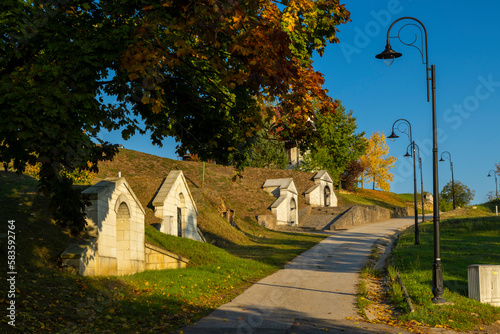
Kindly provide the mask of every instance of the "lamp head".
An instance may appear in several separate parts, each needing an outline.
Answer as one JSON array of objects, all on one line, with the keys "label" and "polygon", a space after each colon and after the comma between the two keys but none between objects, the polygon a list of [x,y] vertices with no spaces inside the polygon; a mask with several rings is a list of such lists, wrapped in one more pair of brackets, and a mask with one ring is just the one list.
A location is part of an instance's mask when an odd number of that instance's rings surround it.
[{"label": "lamp head", "polygon": [[487,177],[491,177],[491,171],[487,176]]},{"label": "lamp head", "polygon": [[403,156],[406,158],[408,158],[412,156],[408,151],[407,151],[405,155]]},{"label": "lamp head", "polygon": [[395,131],[392,131],[391,136],[390,134],[387,138],[391,139],[392,140],[400,137],[393,132]]},{"label": "lamp head", "polygon": [[387,42],[385,49],[382,53],[378,54],[375,56],[377,59],[381,59],[389,66],[393,63],[394,59],[402,56],[402,54],[393,50],[392,51],[391,45]]},{"label": "lamp head", "polygon": [[438,161],[441,162],[445,161],[442,156],[441,159]]}]

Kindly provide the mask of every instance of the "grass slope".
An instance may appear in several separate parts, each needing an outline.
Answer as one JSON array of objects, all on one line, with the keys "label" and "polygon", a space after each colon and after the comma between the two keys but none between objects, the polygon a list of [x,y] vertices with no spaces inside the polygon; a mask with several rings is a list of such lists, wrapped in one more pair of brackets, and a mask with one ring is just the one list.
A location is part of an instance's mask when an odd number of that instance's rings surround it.
[{"label": "grass slope", "polygon": [[[293,178],[299,194],[299,210],[306,206],[305,199],[302,194],[314,185],[312,178],[315,174],[297,171],[256,168],[246,168],[243,174],[243,178],[235,182],[231,180],[234,174],[233,168],[214,164],[205,164],[205,177],[203,183],[203,163],[195,162],[177,161],[121,148],[120,152],[113,161],[101,163],[98,177],[93,182],[109,177],[116,177],[120,171],[129,183],[146,210],[146,222],[150,223],[159,222],[154,216],[151,201],[163,180],[171,170],[179,169],[183,171],[199,211],[198,224],[201,229],[217,245],[226,247],[232,244],[244,244],[251,245],[257,237],[264,237],[273,233],[257,225],[255,217],[261,214],[270,214],[269,206],[275,201],[274,197],[264,191],[261,187],[267,179],[286,178]],[[340,205],[360,204],[365,205],[377,205],[391,209],[413,205],[412,198],[409,202],[405,196],[377,190],[360,189],[355,194],[342,192],[336,192]],[[236,223],[241,230],[234,229],[223,219],[217,211],[217,207],[235,210],[236,216]]]},{"label": "grass slope", "polygon": [[[146,237],[148,241],[191,259],[186,269],[153,271],[120,277],[82,277],[61,270],[58,265],[59,254],[70,244],[78,240],[56,226],[46,209],[47,200],[35,192],[37,181],[30,177],[0,170],[0,227],[0,257],[7,259],[7,221],[14,220],[16,239],[15,269],[17,271],[15,288],[16,328],[9,326],[5,316],[0,323],[0,328],[24,333],[167,332],[198,319],[234,297],[259,279],[281,268],[284,264],[322,240],[325,236],[275,232],[259,227],[251,217],[258,213],[265,213],[274,199],[260,189],[265,177],[290,177],[298,172],[259,170],[244,175],[260,175],[231,183],[232,169],[214,165],[207,166],[205,185],[201,188],[201,164],[164,159],[132,151],[123,150],[116,160],[103,166],[102,171],[94,182],[121,171],[148,212],[148,221],[153,221],[153,211],[149,204],[157,189],[170,170],[177,168],[184,170],[200,212],[200,223],[217,244],[225,249],[206,243],[166,235],[158,232],[150,226],[146,225]],[[241,229],[234,228],[218,215],[217,208],[223,202],[228,207],[244,214],[236,219]],[[0,303],[7,308],[12,299],[7,297],[7,285],[1,285]],[[302,173],[296,180],[304,180],[299,189],[307,188],[311,174]],[[7,273],[6,260],[1,269]]]},{"label": "grass slope", "polygon": [[342,193],[336,194],[341,200],[344,204],[369,205],[376,205],[390,209],[395,209],[396,207],[400,207],[413,206],[413,196],[410,200],[404,193],[402,195],[389,192],[375,190],[363,189],[358,189],[356,193]]},{"label": "grass slope", "polygon": [[[120,277],[83,277],[60,270],[58,263],[59,254],[70,244],[78,240],[56,226],[46,209],[47,200],[35,192],[37,181],[30,177],[0,170],[0,256],[7,259],[7,221],[14,220],[16,239],[16,329],[21,333],[166,332],[199,319],[221,304],[228,301],[259,279],[283,267],[285,263],[322,240],[325,236],[277,232],[264,229],[256,223],[255,215],[271,213],[268,209],[275,199],[260,188],[266,179],[292,177],[300,194],[313,186],[312,173],[293,171],[247,168],[240,180],[232,183],[233,171],[231,167],[206,164],[205,178],[202,182],[202,163],[174,161],[122,148],[114,161],[103,163],[93,184],[107,177],[116,177],[119,171],[125,177],[146,210],[146,240],[190,259],[189,265],[186,269],[153,271]],[[181,169],[185,175],[199,211],[198,224],[205,234],[214,244],[202,243],[159,233],[148,224],[156,222],[151,201],[164,178],[174,169]],[[386,207],[406,205],[395,196],[384,192],[364,191],[357,195],[339,195],[341,201],[362,199],[370,204],[381,204]],[[236,229],[220,216],[218,208],[232,208],[236,213]],[[2,284],[0,302],[5,308],[10,301],[7,297],[6,286]],[[0,329],[14,330],[6,322],[7,318],[3,316]],[[303,196],[299,196],[299,209],[305,205]],[[7,272],[5,260],[0,268]]]},{"label": "grass slope", "polygon": [[[436,327],[441,327],[459,330],[479,329],[493,323],[500,318],[500,307],[495,307],[472,300],[468,298],[468,286],[467,267],[472,264],[489,264],[500,265],[500,217],[493,217],[491,212],[486,212],[486,205],[482,209],[477,207],[465,209],[448,214],[448,219],[443,220],[440,225],[441,241],[441,252],[445,292],[443,297],[452,304],[444,305],[436,305],[431,302],[432,296],[433,230],[432,222],[422,224],[420,230],[420,245],[414,245],[413,228],[408,229],[402,235],[393,254],[394,264],[398,269],[415,308],[415,313],[405,313],[400,320],[407,321],[414,321]],[[395,289],[392,296],[402,309],[408,312],[407,306],[400,290]]]},{"label": "grass slope", "polygon": [[[151,201],[163,180],[171,170],[182,170],[188,182],[190,189],[199,211],[198,224],[200,228],[216,245],[225,246],[232,244],[252,244],[254,236],[267,235],[269,231],[257,225],[255,216],[261,214],[270,214],[269,206],[275,201],[274,197],[264,191],[261,187],[267,179],[276,178],[293,178],[300,195],[315,184],[311,179],[314,174],[287,170],[248,168],[243,172],[243,178],[235,182],[231,180],[234,174],[233,168],[214,164],[205,164],[205,177],[203,183],[203,163],[172,160],[121,148],[120,152],[113,161],[102,163],[100,167],[100,171],[93,183],[108,177],[116,177],[119,171],[128,182],[146,210],[146,223],[159,222],[155,217]],[[225,208],[234,210],[236,215],[236,223],[242,230],[234,229],[218,213],[217,208]],[[303,208],[306,204],[303,196],[299,196],[299,208]]]}]

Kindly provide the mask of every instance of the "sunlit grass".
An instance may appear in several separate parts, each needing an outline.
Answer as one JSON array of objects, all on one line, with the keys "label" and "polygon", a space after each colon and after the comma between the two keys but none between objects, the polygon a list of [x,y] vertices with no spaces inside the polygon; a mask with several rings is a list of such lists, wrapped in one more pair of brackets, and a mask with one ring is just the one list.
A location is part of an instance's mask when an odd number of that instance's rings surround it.
[{"label": "sunlit grass", "polygon": [[[63,271],[58,265],[58,257],[68,245],[78,240],[70,237],[67,232],[56,226],[47,209],[47,200],[36,192],[37,181],[29,176],[2,171],[0,175],[0,203],[3,208],[0,212],[2,234],[6,235],[7,220],[15,220],[16,231],[16,328],[22,333],[94,333],[109,332],[124,333],[147,332],[159,333],[168,332],[201,318],[217,307],[233,298],[258,280],[281,268],[290,260],[322,240],[326,236],[274,232],[250,225],[239,231],[246,241],[241,244],[227,242],[226,249],[184,238],[180,238],[160,233],[150,226],[146,226],[146,241],[190,259],[188,268],[141,272],[136,275],[100,277],[82,277],[73,272]],[[7,258],[6,247],[0,247],[0,256]]]},{"label": "sunlit grass", "polygon": [[402,207],[409,206],[413,205],[413,196],[411,200],[409,200],[404,196],[384,191],[364,189],[359,189],[354,193],[338,193],[337,195],[340,199],[343,204],[368,205],[377,205],[391,210],[397,207]]},{"label": "sunlit grass", "polygon": [[[467,267],[472,264],[500,264],[500,218],[490,217],[484,218],[449,219],[441,222],[441,252],[445,292],[443,297],[452,304],[438,305],[432,303],[433,228],[431,223],[422,224],[420,231],[420,245],[414,245],[413,238],[413,229],[409,229],[402,235],[394,252],[394,264],[398,269],[415,308],[415,313],[407,313],[403,316],[403,320],[414,320],[433,326],[442,326],[459,330],[469,330],[484,324],[489,324],[500,319],[500,308],[486,304],[482,304],[467,297],[468,292]],[[404,302],[396,292],[394,298],[404,308]]]}]

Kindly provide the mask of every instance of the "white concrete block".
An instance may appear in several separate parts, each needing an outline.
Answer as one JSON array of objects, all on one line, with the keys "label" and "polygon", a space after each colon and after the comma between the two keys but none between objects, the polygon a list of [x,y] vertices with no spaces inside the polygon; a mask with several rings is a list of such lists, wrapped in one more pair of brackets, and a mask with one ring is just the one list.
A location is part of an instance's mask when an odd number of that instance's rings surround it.
[{"label": "white concrete block", "polygon": [[468,286],[469,298],[476,300],[482,303],[487,303],[496,306],[500,306],[500,265],[470,265],[468,268]]}]

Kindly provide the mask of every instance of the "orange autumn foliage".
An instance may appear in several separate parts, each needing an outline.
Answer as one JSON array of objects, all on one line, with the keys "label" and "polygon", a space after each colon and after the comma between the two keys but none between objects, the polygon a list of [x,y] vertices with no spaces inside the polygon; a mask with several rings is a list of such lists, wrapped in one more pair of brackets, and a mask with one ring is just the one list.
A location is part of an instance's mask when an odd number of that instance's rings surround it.
[{"label": "orange autumn foliage", "polygon": [[[280,110],[280,117],[276,121],[276,127],[286,139],[295,139],[309,135],[312,130],[309,120],[314,118],[313,100],[319,113],[326,113],[335,109],[337,105],[322,86],[324,82],[324,76],[313,69],[311,60],[314,51],[322,54],[327,43],[336,41],[337,25],[347,22],[350,14],[338,0],[292,0],[279,6],[273,0],[240,1],[190,0],[184,1],[171,1],[140,7],[138,18],[131,18],[136,27],[132,41],[122,56],[120,68],[129,80],[134,82],[142,88],[139,109],[141,114],[169,125],[152,135],[159,140],[166,135],[172,135],[178,138],[185,151],[199,153],[202,158],[207,158],[207,152],[202,150],[205,144],[213,152],[223,146],[226,152],[237,150],[236,143],[256,134],[262,122],[260,113],[255,110],[266,101],[274,101]],[[208,116],[199,117],[194,106],[182,113],[182,120],[178,116],[180,102],[172,102],[170,94],[176,91],[171,80],[184,81],[185,86],[182,91],[197,90],[184,103],[203,104],[202,110],[212,107],[221,114],[210,113],[221,125],[227,121],[232,127],[231,136],[223,144],[216,134],[204,137],[193,129],[197,126],[184,121],[186,116],[204,122]],[[246,130],[239,132],[234,130],[235,126]],[[190,137],[196,137],[196,142],[189,143]],[[272,117],[272,111],[267,110],[267,117]],[[156,122],[150,127],[155,132]],[[246,103],[242,109],[236,105]],[[186,136],[186,129],[192,136]],[[176,124],[184,128],[180,131]]]}]

